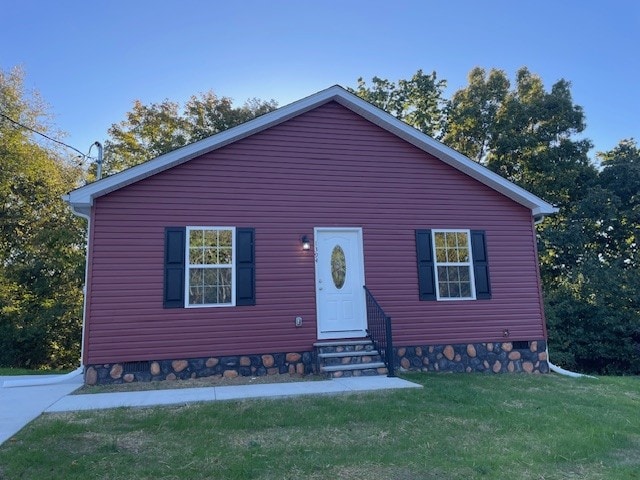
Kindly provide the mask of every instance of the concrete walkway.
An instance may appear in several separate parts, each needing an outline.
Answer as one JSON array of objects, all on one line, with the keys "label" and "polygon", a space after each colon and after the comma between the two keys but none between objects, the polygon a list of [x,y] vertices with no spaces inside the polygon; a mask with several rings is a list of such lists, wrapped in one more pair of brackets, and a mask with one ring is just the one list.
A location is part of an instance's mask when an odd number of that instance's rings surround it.
[{"label": "concrete walkway", "polygon": [[173,389],[79,395],[67,396],[49,406],[44,412],[61,412],[102,409],[122,407],[149,407],[159,405],[166,405],[241,399],[286,397],[304,395],[316,395],[346,393],[403,388],[421,388],[421,386],[398,378],[390,378],[382,376],[372,376],[370,377],[356,377],[335,379],[323,381],[313,381],[282,383],[247,385]]},{"label": "concrete walkway", "polygon": [[30,375],[22,376],[0,377],[0,445],[41,414],[46,409],[82,386],[82,376],[78,375],[72,378],[67,378],[61,383],[45,385],[4,388],[4,381],[12,382],[20,380],[36,381],[40,379],[47,381],[51,380],[54,376],[48,375]]},{"label": "concrete walkway", "polygon": [[[124,407],[149,407],[161,405],[171,405],[201,402],[263,398],[276,398],[306,395],[319,395],[349,393],[391,389],[420,388],[422,386],[401,379],[380,376],[342,378],[323,381],[313,381],[282,383],[159,390],[78,395],[68,395],[81,386],[82,376],[77,376],[60,384],[4,388],[0,388],[0,445],[43,412],[63,412],[104,409]],[[9,380],[8,376],[0,379]]]}]

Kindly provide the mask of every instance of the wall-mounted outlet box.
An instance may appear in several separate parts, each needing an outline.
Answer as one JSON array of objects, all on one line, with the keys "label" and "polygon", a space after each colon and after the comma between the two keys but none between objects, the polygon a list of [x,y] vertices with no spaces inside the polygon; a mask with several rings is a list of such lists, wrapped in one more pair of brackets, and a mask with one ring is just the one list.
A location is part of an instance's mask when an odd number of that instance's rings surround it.
[{"label": "wall-mounted outlet box", "polygon": [[295,316],[295,326],[298,327],[302,326],[303,318],[301,316],[297,316],[296,318]]}]

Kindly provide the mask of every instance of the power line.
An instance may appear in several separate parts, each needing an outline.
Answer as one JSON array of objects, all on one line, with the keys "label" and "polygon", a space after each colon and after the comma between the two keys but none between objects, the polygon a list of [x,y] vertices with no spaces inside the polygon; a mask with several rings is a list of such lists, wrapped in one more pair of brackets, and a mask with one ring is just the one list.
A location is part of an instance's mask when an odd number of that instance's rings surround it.
[{"label": "power line", "polygon": [[49,140],[64,146],[80,154],[83,159],[88,156],[76,148],[65,143],[59,140],[53,138],[45,134],[23,124],[11,118],[4,113],[0,112],[0,116],[1,116],[17,126],[21,127],[43,137]]}]

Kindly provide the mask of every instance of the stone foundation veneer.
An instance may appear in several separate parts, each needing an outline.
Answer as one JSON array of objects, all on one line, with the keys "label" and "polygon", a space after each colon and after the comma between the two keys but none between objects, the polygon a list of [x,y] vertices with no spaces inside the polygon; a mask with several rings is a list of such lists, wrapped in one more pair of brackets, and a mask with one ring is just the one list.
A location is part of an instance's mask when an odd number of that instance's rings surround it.
[{"label": "stone foundation veneer", "polygon": [[483,372],[494,373],[509,372],[548,373],[549,369],[546,350],[547,346],[545,340],[528,341],[527,348],[513,349],[513,342],[478,343],[462,344],[434,345],[394,348],[396,366],[400,367],[400,371],[438,371],[461,372]]},{"label": "stone foundation veneer", "polygon": [[309,351],[255,355],[222,356],[171,360],[162,360],[143,362],[139,361],[89,365],[85,367],[84,377],[86,385],[129,383],[139,381],[149,381],[187,379],[214,376],[229,378],[240,376],[259,376],[289,373],[302,375],[314,373],[313,353]]},{"label": "stone foundation veneer", "polygon": [[[313,351],[268,354],[209,357],[190,359],[164,360],[144,362],[128,362],[89,365],[85,367],[85,381],[86,385],[128,383],[132,382],[185,379],[213,376],[232,378],[239,376],[259,376],[289,373],[303,375],[317,373],[314,367],[315,363]],[[528,348],[514,349],[513,342],[503,342],[433,345],[394,348],[394,362],[401,371],[483,372],[493,373],[510,372],[549,373],[545,340],[528,341]]]}]

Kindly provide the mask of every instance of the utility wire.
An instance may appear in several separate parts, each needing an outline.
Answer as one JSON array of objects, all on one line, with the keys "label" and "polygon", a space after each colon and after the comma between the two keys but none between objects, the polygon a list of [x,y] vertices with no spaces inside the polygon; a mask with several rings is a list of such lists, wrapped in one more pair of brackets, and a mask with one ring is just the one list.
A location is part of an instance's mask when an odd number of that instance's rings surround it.
[{"label": "utility wire", "polygon": [[53,138],[45,134],[27,126],[11,118],[4,113],[0,112],[0,116],[1,116],[17,126],[21,127],[43,137],[49,140],[64,146],[80,154],[84,160],[88,156],[76,148],[69,145],[59,140]]}]

